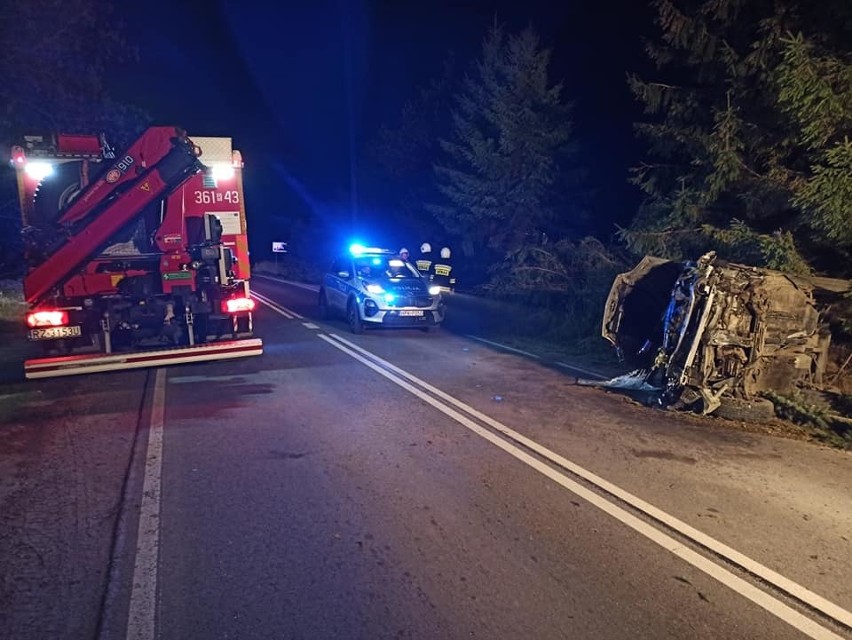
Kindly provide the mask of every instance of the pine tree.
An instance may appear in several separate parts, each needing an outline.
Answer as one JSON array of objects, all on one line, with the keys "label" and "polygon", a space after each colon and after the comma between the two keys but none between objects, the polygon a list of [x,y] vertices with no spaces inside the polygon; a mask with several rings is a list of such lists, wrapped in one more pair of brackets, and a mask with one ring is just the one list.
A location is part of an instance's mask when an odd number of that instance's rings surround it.
[{"label": "pine tree", "polygon": [[837,244],[852,255],[852,143],[849,138],[852,133],[852,51],[843,56],[823,53],[818,45],[799,34],[785,40],[783,61],[778,70],[779,99],[781,108],[801,130],[801,145],[807,153],[810,163],[810,171],[798,179],[794,186],[793,204],[808,216],[811,223],[825,241]]},{"label": "pine tree", "polygon": [[456,100],[452,123],[452,135],[440,142],[446,158],[435,166],[437,181],[446,202],[431,207],[436,219],[451,233],[459,238],[466,256],[486,248],[501,256],[543,234],[560,235],[568,225],[563,197],[573,178],[566,169],[575,151],[572,139],[571,106],[562,100],[562,84],[551,84],[548,75],[550,52],[542,48],[536,32],[530,27],[515,35],[507,35],[502,27],[494,26],[484,40],[482,54],[465,80]]},{"label": "pine tree", "polygon": [[850,255],[848,198],[852,153],[844,139],[850,132],[850,57],[847,48],[852,29],[852,20],[844,2],[831,0],[815,5],[799,5],[792,0],[716,0],[692,1],[654,0],[662,38],[646,46],[663,79],[652,81],[629,76],[630,88],[644,105],[648,120],[637,125],[637,133],[648,141],[649,159],[633,170],[632,181],[642,189],[647,199],[623,237],[633,250],[676,258],[691,257],[711,247],[729,259],[800,272],[812,268],[839,270]]}]

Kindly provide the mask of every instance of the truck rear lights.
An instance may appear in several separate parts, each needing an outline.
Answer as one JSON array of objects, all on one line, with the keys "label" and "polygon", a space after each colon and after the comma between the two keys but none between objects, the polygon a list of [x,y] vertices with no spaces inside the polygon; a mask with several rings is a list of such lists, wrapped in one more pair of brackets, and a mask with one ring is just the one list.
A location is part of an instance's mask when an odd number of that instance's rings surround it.
[{"label": "truck rear lights", "polygon": [[23,167],[26,161],[26,157],[22,147],[18,146],[13,146],[12,151],[11,164],[16,167]]},{"label": "truck rear lights", "polygon": [[68,313],[65,311],[43,310],[30,313],[27,316],[27,325],[32,328],[41,327],[56,327],[63,326],[68,324]]},{"label": "truck rear lights", "polygon": [[222,310],[227,313],[232,313],[249,312],[254,310],[256,304],[255,301],[250,298],[244,297],[233,298],[222,301]]}]

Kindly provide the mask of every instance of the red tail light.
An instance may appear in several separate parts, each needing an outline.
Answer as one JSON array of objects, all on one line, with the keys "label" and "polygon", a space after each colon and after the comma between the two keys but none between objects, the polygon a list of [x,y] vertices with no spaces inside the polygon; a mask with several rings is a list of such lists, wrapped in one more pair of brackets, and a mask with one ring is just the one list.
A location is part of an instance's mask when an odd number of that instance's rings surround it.
[{"label": "red tail light", "polygon": [[38,327],[50,327],[63,326],[68,324],[68,315],[66,311],[43,310],[30,313],[27,316],[27,322],[28,326],[33,328]]},{"label": "red tail light", "polygon": [[250,298],[240,297],[242,298],[234,298],[222,301],[222,310],[227,313],[236,313],[252,311],[255,307],[255,301]]},{"label": "red tail light", "polygon": [[24,166],[26,159],[25,154],[23,150],[20,146],[13,146],[12,149],[12,164],[16,166]]}]

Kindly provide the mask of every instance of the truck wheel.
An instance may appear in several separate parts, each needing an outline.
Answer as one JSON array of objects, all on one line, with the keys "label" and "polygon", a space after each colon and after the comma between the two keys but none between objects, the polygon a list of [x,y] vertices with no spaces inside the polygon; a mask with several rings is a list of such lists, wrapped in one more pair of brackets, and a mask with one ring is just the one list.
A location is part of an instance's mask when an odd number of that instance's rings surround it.
[{"label": "truck wheel", "polygon": [[58,212],[69,204],[81,190],[80,184],[82,163],[77,161],[59,163],[55,166],[54,173],[42,180],[35,193],[32,212],[29,222],[32,226],[43,227],[52,224],[57,218]]},{"label": "truck wheel", "polygon": [[347,320],[350,330],[354,334],[362,334],[364,330],[363,322],[360,317],[357,305],[353,300],[350,300],[347,307]]},{"label": "truck wheel", "polygon": [[318,300],[319,315],[322,320],[327,320],[330,316],[330,312],[326,295],[325,290],[320,290]]}]

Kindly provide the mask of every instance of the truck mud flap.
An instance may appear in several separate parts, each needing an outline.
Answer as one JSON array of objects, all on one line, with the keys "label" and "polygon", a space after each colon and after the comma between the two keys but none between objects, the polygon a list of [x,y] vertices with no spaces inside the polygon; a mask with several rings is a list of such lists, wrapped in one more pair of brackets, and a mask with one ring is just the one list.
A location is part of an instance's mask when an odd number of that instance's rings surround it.
[{"label": "truck mud flap", "polygon": [[34,359],[25,361],[24,366],[26,379],[34,379],[56,377],[122,370],[220,360],[261,355],[264,349],[261,338],[253,338],[241,340],[224,341],[193,346],[125,353],[77,355]]}]

